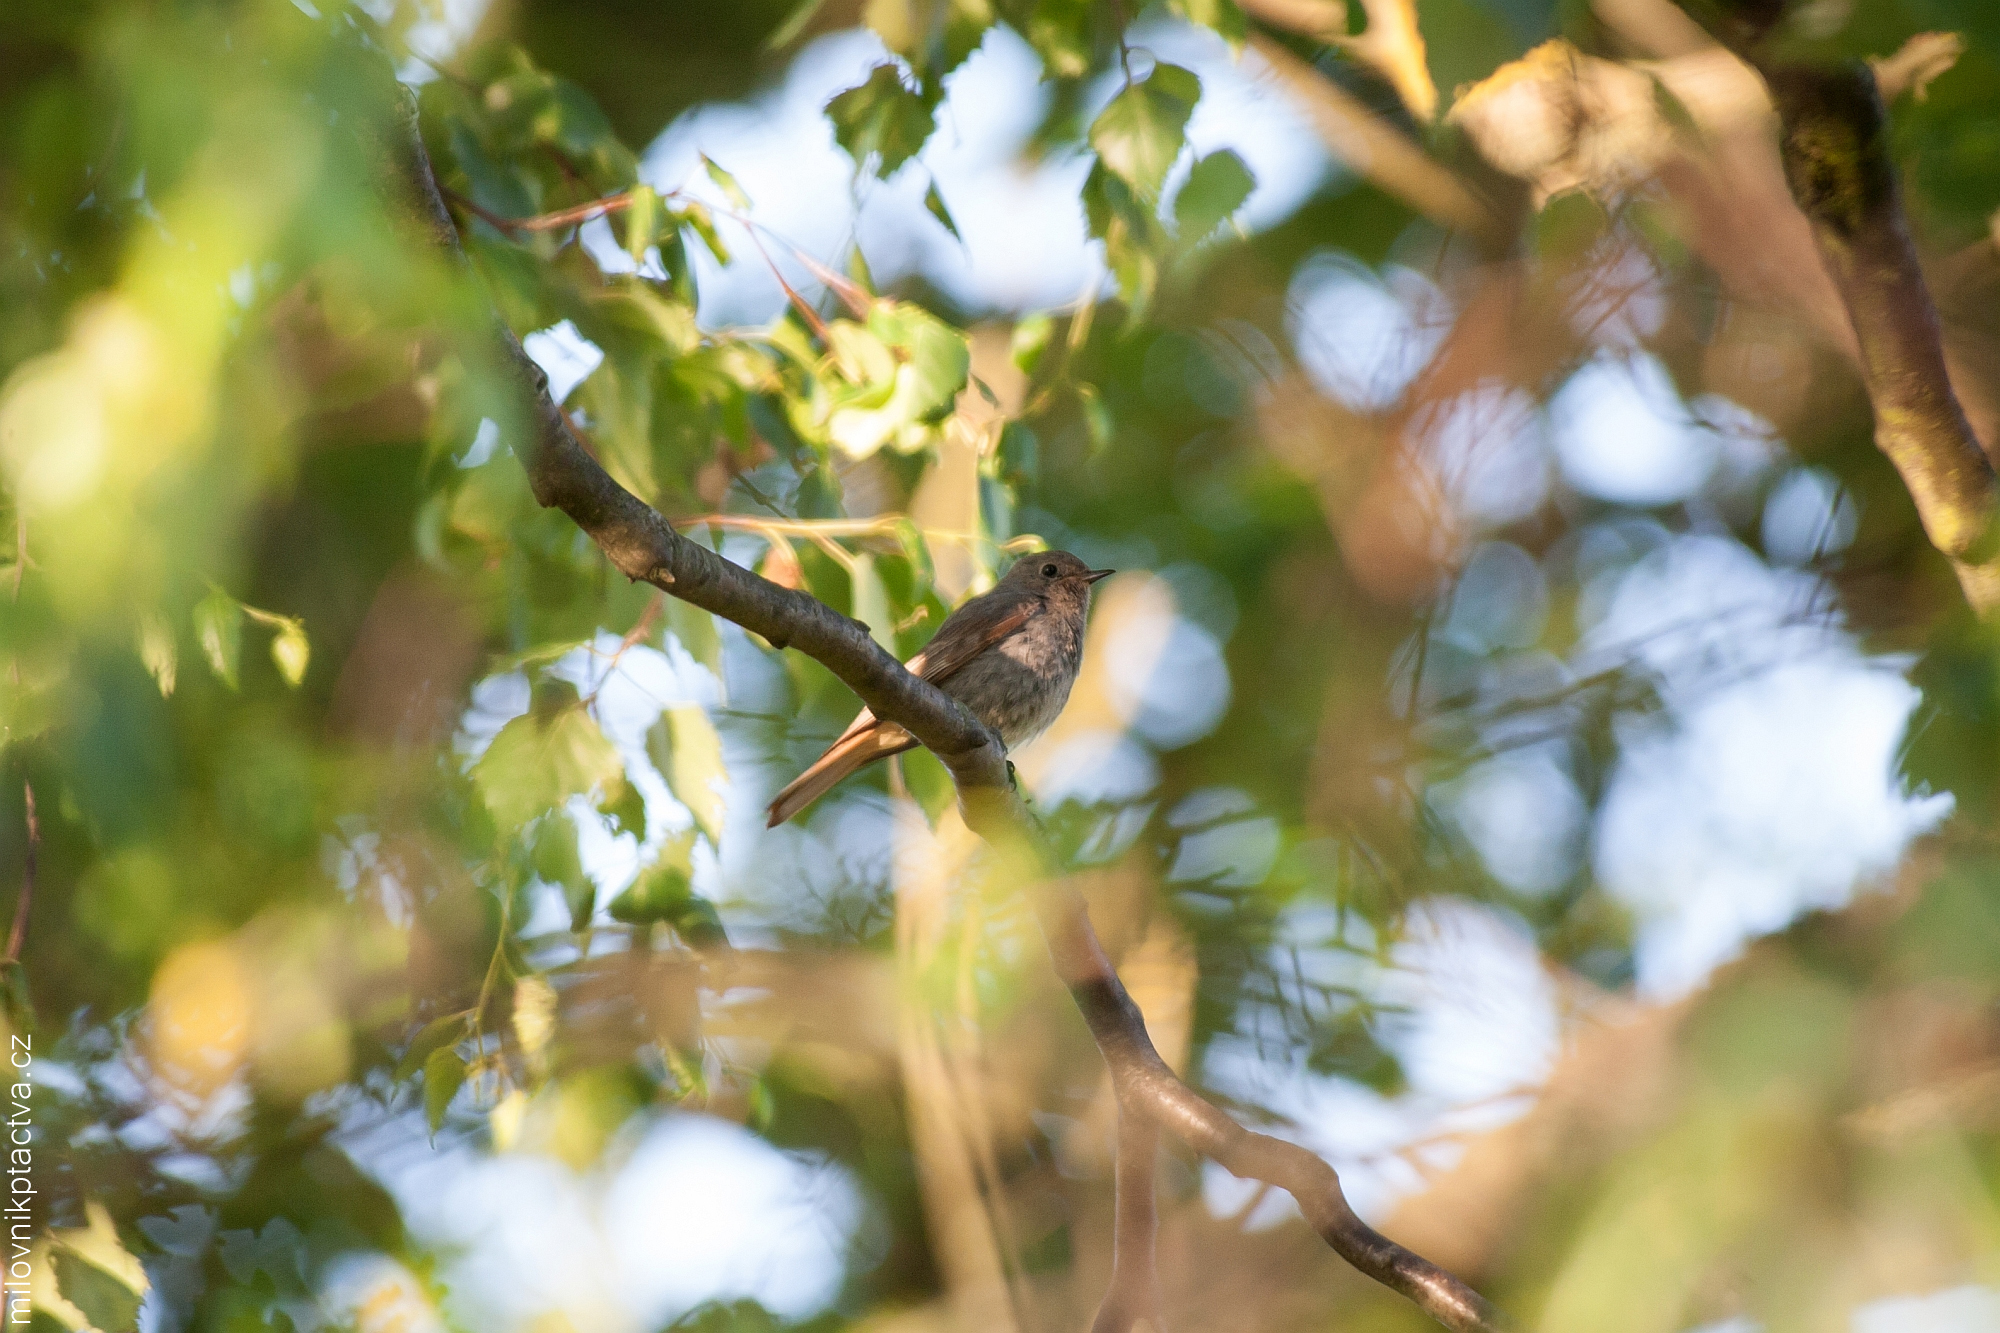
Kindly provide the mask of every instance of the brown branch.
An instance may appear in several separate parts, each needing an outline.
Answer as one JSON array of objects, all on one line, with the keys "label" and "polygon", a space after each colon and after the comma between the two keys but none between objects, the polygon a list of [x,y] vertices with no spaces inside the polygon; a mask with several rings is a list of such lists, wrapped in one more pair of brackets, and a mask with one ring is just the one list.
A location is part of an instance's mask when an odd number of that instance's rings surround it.
[{"label": "brown branch", "polygon": [[1115,973],[1090,924],[1083,898],[1067,881],[1049,875],[1054,857],[1012,788],[960,790],[969,825],[1012,857],[1033,887],[1029,895],[1057,971],[1072,994],[1110,1070],[1123,1113],[1128,1106],[1146,1114],[1197,1152],[1238,1176],[1274,1185],[1292,1194],[1306,1218],[1328,1245],[1362,1273],[1404,1294],[1446,1328],[1465,1333],[1505,1328],[1499,1312],[1462,1281],[1367,1226],[1348,1205],[1333,1167],[1300,1145],[1249,1130],[1180,1081],[1154,1049],[1139,1011]]},{"label": "brown branch", "polygon": [[1819,253],[1850,315],[1860,347],[1862,372],[1874,413],[1876,443],[1901,473],[1932,543],[1952,561],[1969,599],[1982,614],[2000,606],[2000,487],[1949,382],[1938,320],[1906,222],[1887,142],[1886,115],[1872,72],[1861,62],[1821,69],[1793,67],[1767,72],[1783,126],[1782,153],[1788,184],[1811,225]]},{"label": "brown branch", "polygon": [[24,781],[26,844],[22,883],[7,941],[5,953],[0,963],[10,964],[19,963],[25,942],[37,872],[38,852],[40,837],[35,797],[31,785]]},{"label": "brown branch", "polygon": [[446,202],[478,217],[497,229],[508,232],[537,232],[559,230],[627,209],[631,202],[630,192],[624,192],[565,209],[521,219],[510,219],[494,213],[464,195],[439,186],[438,191]]},{"label": "brown branch", "polygon": [[1151,1333],[1164,1333],[1156,1260],[1157,1213],[1156,1172],[1160,1126],[1143,1104],[1120,1101],[1118,1112],[1114,1181],[1115,1195],[1112,1270],[1108,1287],[1091,1326],[1091,1333],[1130,1333],[1142,1318],[1150,1325]]},{"label": "brown branch", "polygon": [[1761,59],[1764,43],[1784,16],[1783,0],[1734,0],[1711,18],[1713,36],[1763,73],[1779,115],[1784,174],[1857,336],[1862,377],[1873,411],[1876,443],[1902,476],[1930,542],[1950,561],[1970,604],[1983,616],[2000,609],[2000,484],[1949,381],[1939,321],[1908,226],[1888,142],[1886,111],[1875,74],[1859,60],[1826,66],[1772,66]]},{"label": "brown branch", "polygon": [[1365,104],[1277,42],[1258,34],[1245,43],[1267,69],[1273,82],[1289,93],[1328,149],[1346,165],[1384,191],[1443,226],[1468,233],[1490,250],[1503,250],[1510,240],[1507,224],[1484,197],[1462,178],[1432,158],[1421,146],[1383,120]]},{"label": "brown branch", "polygon": [[[1121,1109],[1121,1135],[1146,1118],[1236,1174],[1285,1187],[1329,1245],[1364,1273],[1408,1296],[1447,1328],[1468,1332],[1501,1328],[1497,1313],[1467,1285],[1367,1227],[1347,1205],[1333,1167],[1302,1147],[1249,1131],[1179,1080],[1154,1049],[1140,1014],[1099,945],[1080,894],[1056,874],[1058,860],[1013,786],[1001,741],[952,697],[914,676],[873,641],[866,627],[807,595],[769,582],[677,534],[663,517],[621,487],[578,443],[559,407],[549,397],[545,378],[510,329],[496,321],[496,342],[531,408],[531,437],[515,443],[538,503],[567,513],[620,571],[755,632],[775,645],[803,651],[833,672],[878,715],[904,726],[951,770],[969,826],[997,850],[1026,885],[1058,974],[1069,988],[1111,1072]],[[1146,1134],[1139,1131],[1122,1146],[1120,1180],[1126,1258],[1107,1304],[1132,1300],[1145,1280],[1151,1215]],[[416,205],[414,222],[461,267],[469,268],[425,152],[411,105],[403,158]]]}]

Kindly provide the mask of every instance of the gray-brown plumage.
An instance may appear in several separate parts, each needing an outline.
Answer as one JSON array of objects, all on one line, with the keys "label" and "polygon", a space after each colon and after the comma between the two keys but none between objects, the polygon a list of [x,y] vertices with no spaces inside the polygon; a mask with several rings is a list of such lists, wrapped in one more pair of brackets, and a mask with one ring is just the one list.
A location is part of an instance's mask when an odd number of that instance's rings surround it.
[{"label": "gray-brown plumage", "polygon": [[[999,735],[1010,751],[1046,731],[1065,706],[1080,666],[1091,584],[1115,571],[1088,569],[1082,560],[1065,552],[1048,552],[1021,557],[992,590],[961,605],[945,621],[926,648],[905,664],[911,671],[962,702]],[[779,793],[769,807],[769,827],[789,819],[850,774],[876,760],[914,747],[918,743],[901,725],[880,722],[866,708],[819,759]]]}]

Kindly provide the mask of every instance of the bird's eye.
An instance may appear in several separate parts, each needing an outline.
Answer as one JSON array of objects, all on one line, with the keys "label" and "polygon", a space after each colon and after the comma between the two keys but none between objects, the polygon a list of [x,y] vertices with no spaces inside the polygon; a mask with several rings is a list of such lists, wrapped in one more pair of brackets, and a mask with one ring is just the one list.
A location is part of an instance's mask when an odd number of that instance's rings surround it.
[{"label": "bird's eye", "polygon": [[1054,563],[1048,563],[1043,566],[1041,571],[1044,577],[1053,578],[1057,576],[1059,571],[1058,566]]}]

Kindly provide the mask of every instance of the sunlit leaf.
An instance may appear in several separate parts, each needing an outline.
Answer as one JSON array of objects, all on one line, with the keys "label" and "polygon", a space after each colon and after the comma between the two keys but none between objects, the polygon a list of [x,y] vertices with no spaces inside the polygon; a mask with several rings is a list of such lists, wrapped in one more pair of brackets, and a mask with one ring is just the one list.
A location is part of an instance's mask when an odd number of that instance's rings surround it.
[{"label": "sunlit leaf", "polygon": [[624,215],[625,248],[635,263],[644,263],[648,249],[655,243],[661,223],[661,210],[659,196],[650,185],[639,185],[629,192],[630,201]]},{"label": "sunlit leaf", "polygon": [[873,156],[877,175],[887,178],[919,151],[932,132],[935,124],[932,107],[905,86],[896,64],[886,62],[875,66],[866,82],[837,95],[826,105],[826,113],[834,127],[836,140],[860,168]]},{"label": "sunlit leaf", "polygon": [[504,829],[517,828],[575,796],[606,785],[624,772],[618,753],[582,705],[573,703],[542,713],[533,711],[504,725],[474,767],[471,773],[497,823]]},{"label": "sunlit leaf", "polygon": [[675,796],[692,811],[700,827],[716,841],[720,838],[725,816],[728,779],[718,735],[705,709],[694,706],[667,708],[647,735],[647,753],[671,787]]},{"label": "sunlit leaf", "polygon": [[518,979],[514,984],[511,1022],[523,1052],[531,1061],[539,1060],[546,1050],[555,1031],[558,1003],[557,993],[546,977],[535,973]]},{"label": "sunlit leaf", "polygon": [[288,621],[274,637],[271,646],[272,657],[281,675],[288,685],[296,687],[303,683],[310,659],[310,644],[303,625],[296,621]]},{"label": "sunlit leaf", "polygon": [[682,204],[676,215],[680,224],[694,231],[719,265],[727,266],[731,260],[731,253],[718,234],[710,210],[698,201],[689,201]]},{"label": "sunlit leaf", "polygon": [[723,192],[724,196],[737,211],[747,213],[751,208],[751,201],[734,177],[704,153],[701,158],[706,174]]},{"label": "sunlit leaf", "polygon": [[966,383],[970,365],[970,348],[965,336],[914,304],[882,301],[871,310],[865,328],[842,320],[831,326],[836,359],[851,370],[855,386],[829,415],[827,431],[834,444],[851,458],[865,457],[886,445],[907,451],[923,446],[928,437],[922,427],[944,415]]},{"label": "sunlit leaf", "polygon": [[1090,127],[1088,137],[1100,160],[1144,199],[1155,199],[1166,176],[1184,146],[1185,126],[1200,95],[1200,81],[1193,71],[1161,62],[1146,77],[1127,86],[1104,109]]},{"label": "sunlit leaf", "polygon": [[433,1020],[425,1025],[412,1040],[397,1065],[394,1076],[399,1082],[412,1077],[439,1048],[455,1043],[465,1036],[467,1028],[467,1019],[465,1014],[452,1014]]},{"label": "sunlit leaf", "polygon": [[[92,1201],[85,1206],[86,1226],[77,1229],[51,1229],[49,1250],[57,1291],[63,1298],[82,1311],[99,1333],[135,1333],[139,1306],[150,1285],[142,1264],[125,1246],[109,1211],[100,1203]],[[16,1237],[17,1254],[27,1253],[21,1237]],[[37,1326],[43,1312],[37,1311]]]},{"label": "sunlit leaf", "polygon": [[646,810],[643,793],[622,773],[610,781],[597,807],[610,821],[614,834],[630,834],[642,843],[645,839],[647,823]]},{"label": "sunlit leaf", "polygon": [[[570,913],[570,929],[581,933],[589,924],[595,901],[595,885],[583,870],[575,825],[565,812],[558,809],[542,820],[537,829],[532,860],[534,873],[545,883],[559,887]],[[621,771],[613,781],[626,782]]]},{"label": "sunlit leaf", "polygon": [[511,1151],[519,1142],[528,1107],[528,1096],[521,1088],[513,1088],[501,1097],[489,1113],[488,1122],[493,1148],[499,1152]]},{"label": "sunlit leaf", "polygon": [[426,1060],[424,1066],[424,1103],[427,1122],[433,1134],[441,1127],[453,1099],[466,1080],[467,1066],[454,1048],[447,1046],[435,1050]]},{"label": "sunlit leaf", "polygon": [[103,1333],[137,1333],[141,1295],[116,1276],[65,1247],[56,1247],[51,1252],[57,1288],[62,1297],[84,1313],[93,1329]]},{"label": "sunlit leaf", "polygon": [[173,629],[163,617],[151,611],[141,615],[138,628],[138,648],[142,663],[153,678],[162,696],[171,697],[175,689],[177,677],[178,652]]},{"label": "sunlit leaf", "polygon": [[193,622],[197,640],[212,671],[232,690],[238,688],[243,615],[241,604],[220,589],[214,589],[194,607]]}]

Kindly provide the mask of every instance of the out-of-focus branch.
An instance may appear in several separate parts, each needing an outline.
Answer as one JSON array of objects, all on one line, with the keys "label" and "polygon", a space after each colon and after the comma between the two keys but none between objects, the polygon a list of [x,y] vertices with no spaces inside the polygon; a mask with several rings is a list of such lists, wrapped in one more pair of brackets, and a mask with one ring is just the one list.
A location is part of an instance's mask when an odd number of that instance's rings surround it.
[{"label": "out-of-focus branch", "polygon": [[1768,73],[1783,126],[1783,158],[1789,185],[1809,220],[1821,256],[1851,317],[1860,346],[1863,377],[1874,409],[1876,442],[1903,475],[1932,543],[1953,561],[1968,597],[1982,614],[2000,605],[2000,488],[1950,384],[1943,354],[1940,326],[1903,213],[1886,140],[1886,114],[1872,72],[1857,62],[1827,69],[1787,68]]},{"label": "out-of-focus branch", "polygon": [[1239,1177],[1272,1184],[1292,1194],[1306,1218],[1327,1244],[1361,1272],[1407,1296],[1446,1328],[1468,1333],[1505,1327],[1497,1311],[1465,1283],[1367,1226],[1348,1205],[1334,1169],[1307,1148],[1247,1129],[1179,1080],[1154,1049],[1141,1016],[1099,945],[1082,897],[1069,882],[1052,874],[1053,859],[1035,824],[1011,788],[962,791],[968,824],[1002,852],[1030,887],[1029,896],[1058,974],[1069,989],[1109,1067],[1120,1100],[1122,1133],[1125,1108],[1150,1116],[1159,1126]]},{"label": "out-of-focus branch", "polygon": [[1470,233],[1489,248],[1498,250],[1506,244],[1506,229],[1500,217],[1473,188],[1416,144],[1310,65],[1267,37],[1253,35],[1246,45],[1265,66],[1274,81],[1295,100],[1327,147],[1362,176],[1443,226]]},{"label": "out-of-focus branch", "polygon": [[1366,15],[1366,28],[1357,36],[1348,35],[1348,9],[1343,0],[1239,0],[1244,12],[1266,23],[1346,51],[1374,68],[1393,87],[1417,121],[1430,122],[1436,114],[1437,91],[1430,75],[1413,0],[1360,0]]},{"label": "out-of-focus branch", "polygon": [[1130,1333],[1143,1318],[1155,1333],[1163,1329],[1156,1264],[1157,1206],[1155,1181],[1160,1128],[1144,1107],[1120,1103],[1114,1176],[1115,1201],[1112,1273],[1108,1287],[1091,1327],[1091,1333]]},{"label": "out-of-focus branch", "polygon": [[[968,826],[994,848],[1025,885],[1055,963],[1109,1067],[1121,1106],[1121,1135],[1142,1119],[1167,1130],[1234,1173],[1287,1188],[1328,1244],[1362,1272],[1408,1296],[1447,1328],[1469,1332],[1501,1328],[1497,1313],[1466,1284],[1367,1227],[1348,1206],[1333,1167],[1300,1146],[1249,1131],[1178,1079],[1153,1047],[1142,1017],[1099,945],[1080,893],[1054,874],[1058,859],[1012,784],[1001,741],[950,696],[914,676],[873,642],[866,627],[801,592],[780,587],[678,535],[662,516],[621,487],[577,441],[539,370],[504,325],[494,335],[531,408],[531,438],[516,444],[538,502],[567,513],[623,573],[815,658],[849,686],[878,716],[904,726],[947,765],[954,777]],[[430,239],[463,264],[457,233],[427,158],[412,107],[402,153],[419,223]],[[1137,1220],[1142,1200],[1152,1211],[1135,1144],[1121,1149],[1120,1184]],[[1136,1221],[1119,1226],[1131,1253]],[[1136,1258],[1124,1266],[1130,1284],[1141,1269]]]},{"label": "out-of-focus branch", "polygon": [[[1781,154],[1788,184],[1811,228],[1816,247],[1844,305],[1859,343],[1861,374],[1873,408],[1876,442],[1903,477],[1931,543],[1950,560],[1969,602],[1983,616],[2000,608],[2000,485],[1951,386],[1944,357],[1939,318],[1919,265],[1889,153],[1884,102],[1874,73],[1860,61],[1823,67],[1771,66],[1759,61],[1763,39],[1783,16],[1783,6],[1771,0],[1736,0],[1716,20],[1715,36],[1760,69],[1771,89],[1781,124]],[[1923,67],[1935,74],[1935,59]]]}]

